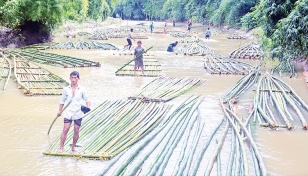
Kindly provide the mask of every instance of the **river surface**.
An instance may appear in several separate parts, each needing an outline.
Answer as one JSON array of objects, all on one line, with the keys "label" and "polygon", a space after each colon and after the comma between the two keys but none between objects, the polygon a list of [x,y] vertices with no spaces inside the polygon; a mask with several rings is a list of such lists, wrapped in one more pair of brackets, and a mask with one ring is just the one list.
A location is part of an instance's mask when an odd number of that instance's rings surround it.
[{"label": "river surface", "polygon": [[[54,157],[46,156],[42,154],[48,147],[62,132],[63,120],[57,120],[49,136],[47,136],[47,131],[57,112],[60,99],[60,96],[49,96],[29,97],[25,96],[19,91],[15,82],[11,80],[6,91],[0,91],[0,139],[1,143],[0,148],[2,152],[0,159],[0,175],[65,175],[69,176],[88,175],[95,175],[109,161],[96,161],[84,159]],[[158,34],[143,33],[139,35],[147,35],[150,39],[143,39],[143,48],[154,46],[152,52],[162,65],[162,76],[191,77],[206,79],[205,83],[191,92],[173,100],[169,104],[179,104],[191,95],[202,95],[206,98],[200,106],[203,120],[206,124],[206,131],[213,129],[222,118],[223,114],[218,104],[220,99],[241,77],[237,75],[209,75],[203,67],[202,57],[195,57],[172,54],[165,52],[169,44],[179,39],[166,34]],[[113,100],[124,99],[141,86],[155,79],[146,77],[129,77],[115,76],[115,71],[133,58],[128,56],[113,55],[114,51],[91,50],[48,50],[48,52],[77,57],[100,62],[102,67],[94,68],[63,68],[41,65],[45,68],[69,81],[69,73],[74,70],[79,71],[81,79],[79,83],[86,88],[94,108],[105,100]],[[291,131],[281,130],[275,131],[262,128],[256,128],[255,137],[268,170],[273,175],[308,175],[308,168],[305,163],[308,156],[308,132],[297,128]],[[218,35],[214,35],[210,40],[204,41],[206,45],[216,53],[227,56],[230,52],[252,40],[230,40],[226,38],[229,32],[224,32]],[[298,78],[282,78],[308,103],[308,89],[304,80],[301,67],[298,67]],[[253,96],[252,90],[240,100],[237,108],[247,113]],[[126,44],[126,38],[103,41],[122,47]],[[192,29],[198,33],[203,40],[205,28]],[[164,23],[154,23],[153,24],[161,27]],[[247,61],[253,65],[257,61]],[[60,41],[66,39],[60,38],[55,41]],[[185,28],[178,28],[178,30],[185,30]],[[77,41],[75,38],[67,40]],[[154,28],[154,31],[163,29]],[[133,21],[128,23],[133,26]]]}]

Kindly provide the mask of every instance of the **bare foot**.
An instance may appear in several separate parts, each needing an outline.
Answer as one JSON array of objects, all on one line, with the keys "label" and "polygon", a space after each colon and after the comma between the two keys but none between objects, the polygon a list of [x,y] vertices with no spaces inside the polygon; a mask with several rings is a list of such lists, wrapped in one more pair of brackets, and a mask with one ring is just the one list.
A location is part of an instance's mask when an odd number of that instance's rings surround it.
[{"label": "bare foot", "polygon": [[62,148],[60,148],[59,153],[63,153],[64,149]]}]

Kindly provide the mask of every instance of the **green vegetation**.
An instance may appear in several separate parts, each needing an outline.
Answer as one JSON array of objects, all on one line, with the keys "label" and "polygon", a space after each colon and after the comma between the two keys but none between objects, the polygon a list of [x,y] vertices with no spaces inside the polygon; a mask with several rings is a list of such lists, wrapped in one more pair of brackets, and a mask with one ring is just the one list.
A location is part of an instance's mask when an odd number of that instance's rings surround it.
[{"label": "green vegetation", "polygon": [[138,20],[165,20],[186,21],[191,18],[193,22],[208,23],[218,26],[224,25],[237,28],[252,29],[256,28],[261,29],[261,41],[264,47],[271,51],[273,57],[277,57],[281,60],[288,60],[296,58],[305,58],[307,54],[305,50],[307,46],[307,19],[308,0],[247,0],[243,1],[233,0],[66,0],[0,0],[0,25],[12,28],[17,28],[22,30],[29,30],[29,28],[35,28],[42,32],[48,33],[63,22],[68,19],[82,22],[86,19],[91,19],[97,21],[103,20],[110,16],[119,16],[123,19]]}]

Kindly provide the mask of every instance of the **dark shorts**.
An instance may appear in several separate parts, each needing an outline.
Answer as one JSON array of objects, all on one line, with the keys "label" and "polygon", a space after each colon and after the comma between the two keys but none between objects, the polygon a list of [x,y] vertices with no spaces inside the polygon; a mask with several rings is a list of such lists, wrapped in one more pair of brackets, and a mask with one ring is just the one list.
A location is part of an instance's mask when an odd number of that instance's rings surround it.
[{"label": "dark shorts", "polygon": [[132,45],[131,39],[127,39],[128,45]]},{"label": "dark shorts", "polygon": [[[74,120],[74,123],[79,126],[81,126],[82,118],[76,120]],[[72,123],[73,120],[71,120],[64,118],[64,123]]]},{"label": "dark shorts", "polygon": [[173,48],[172,45],[169,45],[167,49],[168,52],[173,52]]},{"label": "dark shorts", "polygon": [[211,37],[208,35],[207,34],[205,38],[206,38],[206,39]]},{"label": "dark shorts", "polygon": [[144,58],[140,57],[136,59],[135,62],[135,67],[138,68],[144,67],[143,66],[143,59]]}]

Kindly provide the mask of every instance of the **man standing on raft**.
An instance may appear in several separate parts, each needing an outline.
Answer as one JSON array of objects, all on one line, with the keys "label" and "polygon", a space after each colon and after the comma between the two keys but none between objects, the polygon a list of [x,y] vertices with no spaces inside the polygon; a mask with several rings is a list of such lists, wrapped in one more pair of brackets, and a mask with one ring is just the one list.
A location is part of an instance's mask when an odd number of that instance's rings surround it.
[{"label": "man standing on raft", "polygon": [[70,80],[71,84],[63,89],[63,91],[59,107],[59,111],[56,115],[61,116],[62,111],[64,104],[66,104],[70,103],[67,107],[67,109],[63,112],[64,120],[64,124],[63,131],[61,135],[60,145],[60,149],[59,153],[64,151],[64,145],[67,135],[68,132],[71,125],[72,121],[74,121],[74,134],[73,139],[72,150],[74,153],[76,145],[76,144],[79,138],[79,131],[81,124],[81,122],[85,112],[83,113],[81,106],[83,105],[83,101],[87,102],[86,103],[86,107],[89,108],[91,104],[89,100],[88,101],[88,96],[84,88],[78,85],[78,81],[80,80],[78,71],[73,71],[70,75]]},{"label": "man standing on raft", "polygon": [[130,32],[128,32],[127,39],[128,44],[124,46],[124,48],[128,46],[129,51],[130,50],[132,45],[131,39],[133,39],[135,42],[135,39],[133,38],[131,32],[132,34],[133,30],[131,27]]},{"label": "man standing on raft", "polygon": [[[135,60],[134,73],[134,75],[136,75],[136,71],[137,67],[139,69],[141,66],[142,74],[144,74],[143,58],[143,55],[141,54],[145,53],[145,51],[141,46],[142,42],[140,41],[137,42],[137,47],[135,49],[134,54],[134,58],[136,58]],[[135,57],[139,57],[137,58]]]}]

